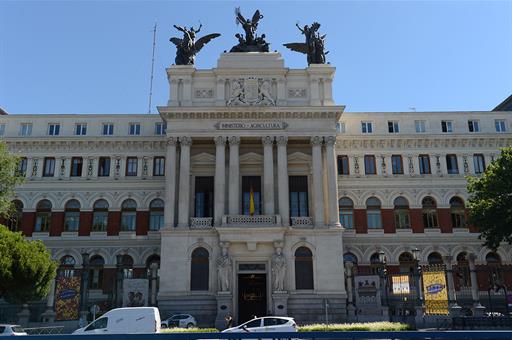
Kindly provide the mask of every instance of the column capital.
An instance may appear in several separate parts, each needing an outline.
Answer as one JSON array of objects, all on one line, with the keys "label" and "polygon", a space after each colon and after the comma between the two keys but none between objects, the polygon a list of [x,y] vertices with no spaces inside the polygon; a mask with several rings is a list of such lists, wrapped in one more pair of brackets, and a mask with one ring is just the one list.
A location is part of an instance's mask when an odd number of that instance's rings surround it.
[{"label": "column capital", "polygon": [[310,140],[310,144],[314,146],[321,146],[323,141],[322,138],[323,137],[317,136],[312,136]]},{"label": "column capital", "polygon": [[270,136],[264,136],[263,138],[262,136],[262,141],[263,145],[273,145],[274,141],[274,137]]},{"label": "column capital", "polygon": [[325,137],[325,142],[327,146],[334,146],[336,143],[336,137],[334,136],[329,136]]},{"label": "column capital", "polygon": [[226,144],[227,138],[223,136],[216,136],[218,137],[214,137],[214,141],[217,146],[224,146]]},{"label": "column capital", "polygon": [[238,136],[232,136],[228,137],[228,140],[230,145],[239,145],[240,143],[240,137]]},{"label": "column capital", "polygon": [[278,145],[282,145],[286,146],[288,141],[288,137],[286,136],[279,136],[277,137],[276,138],[276,142]]},{"label": "column capital", "polygon": [[168,137],[166,143],[167,141],[167,145],[172,146],[176,146],[177,142],[177,138],[175,137]]},{"label": "column capital", "polygon": [[181,145],[188,146],[190,146],[192,143],[192,138],[188,136],[181,136],[183,137],[179,137],[179,138]]}]

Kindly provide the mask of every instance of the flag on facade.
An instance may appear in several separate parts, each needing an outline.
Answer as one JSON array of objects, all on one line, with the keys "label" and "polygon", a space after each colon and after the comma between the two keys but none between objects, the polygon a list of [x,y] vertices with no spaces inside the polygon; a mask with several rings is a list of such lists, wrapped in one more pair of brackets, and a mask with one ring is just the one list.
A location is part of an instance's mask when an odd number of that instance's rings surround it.
[{"label": "flag on facade", "polygon": [[249,211],[250,215],[253,216],[255,212],[254,195],[253,189],[251,184],[250,189],[250,194]]}]

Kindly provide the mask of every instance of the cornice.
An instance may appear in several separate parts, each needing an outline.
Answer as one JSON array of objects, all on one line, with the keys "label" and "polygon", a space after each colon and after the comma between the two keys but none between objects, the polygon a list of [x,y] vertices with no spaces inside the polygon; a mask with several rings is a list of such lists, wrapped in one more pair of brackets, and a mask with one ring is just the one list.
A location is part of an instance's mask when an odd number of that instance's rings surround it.
[{"label": "cornice", "polygon": [[210,119],[304,119],[316,119],[339,120],[343,111],[346,106],[330,106],[308,107],[284,107],[254,106],[244,107],[240,106],[232,107],[221,106],[217,107],[184,107],[162,106],[157,108],[162,118],[168,120]]},{"label": "cornice", "polygon": [[512,145],[512,134],[502,135],[490,134],[477,136],[471,135],[435,136],[428,136],[424,135],[420,136],[409,135],[399,136],[353,136],[337,135],[337,139],[336,148],[340,150],[353,149],[391,149],[420,148],[486,148],[484,147],[497,148],[504,147]]}]

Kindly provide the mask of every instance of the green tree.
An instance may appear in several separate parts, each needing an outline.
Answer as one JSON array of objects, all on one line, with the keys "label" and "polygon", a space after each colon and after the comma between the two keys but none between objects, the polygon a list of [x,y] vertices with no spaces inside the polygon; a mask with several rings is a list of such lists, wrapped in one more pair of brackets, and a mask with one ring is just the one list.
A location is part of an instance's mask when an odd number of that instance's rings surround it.
[{"label": "green tree", "polygon": [[[49,252],[41,241],[28,241],[19,233],[11,232],[4,226],[0,225],[0,297],[11,303],[25,303],[30,300],[43,298],[49,291],[51,280],[55,277],[57,265],[52,259]],[[19,158],[9,153],[5,144],[0,141],[0,216],[8,217],[12,210],[12,200],[15,186],[22,182],[22,177],[16,175]]]},{"label": "green tree", "polygon": [[481,234],[480,238],[484,240],[484,245],[494,250],[498,248],[501,242],[505,242],[512,243],[512,147],[508,147],[501,150],[501,154],[492,164],[491,162],[481,178],[468,178],[468,191],[470,194],[469,204],[470,214],[469,219],[472,224],[478,227]]}]

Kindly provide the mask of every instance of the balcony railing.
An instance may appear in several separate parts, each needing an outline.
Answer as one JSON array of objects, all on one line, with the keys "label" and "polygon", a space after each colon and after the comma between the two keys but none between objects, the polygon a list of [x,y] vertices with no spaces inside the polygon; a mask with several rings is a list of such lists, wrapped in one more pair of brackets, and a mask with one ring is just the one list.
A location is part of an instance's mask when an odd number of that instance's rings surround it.
[{"label": "balcony railing", "polygon": [[291,217],[291,221],[292,227],[299,228],[312,228],[313,226],[313,219],[310,217]]},{"label": "balcony railing", "polygon": [[190,228],[193,229],[209,229],[213,227],[213,218],[211,217],[192,217],[190,220]]},{"label": "balcony railing", "polygon": [[281,219],[279,215],[252,215],[254,216],[246,215],[224,215],[222,219],[222,227],[277,227],[281,226]]}]

